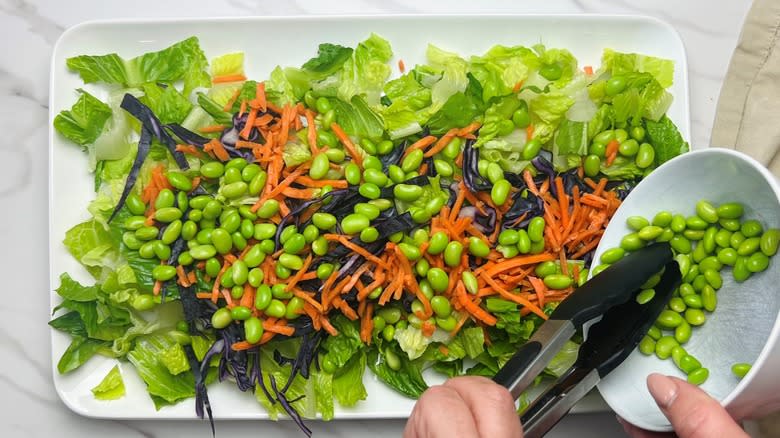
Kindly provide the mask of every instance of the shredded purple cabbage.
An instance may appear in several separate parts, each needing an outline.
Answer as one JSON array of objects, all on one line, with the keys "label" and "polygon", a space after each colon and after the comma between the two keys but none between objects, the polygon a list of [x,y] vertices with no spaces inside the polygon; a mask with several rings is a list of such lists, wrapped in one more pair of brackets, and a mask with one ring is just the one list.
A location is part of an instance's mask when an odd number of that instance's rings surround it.
[{"label": "shredded purple cabbage", "polygon": [[466,141],[463,151],[463,166],[462,170],[464,183],[469,190],[474,193],[481,191],[490,190],[491,186],[479,175],[478,166],[479,155],[478,150],[473,147],[474,142],[473,138]]},{"label": "shredded purple cabbage", "polygon": [[120,107],[129,113],[141,122],[143,126],[147,130],[162,143],[164,144],[173,157],[177,164],[182,169],[188,169],[189,165],[186,159],[182,153],[176,150],[176,141],[165,131],[164,126],[154,114],[152,110],[131,94],[126,93],[120,105]]},{"label": "shredded purple cabbage", "polygon": [[[205,380],[206,372],[203,372],[202,366],[198,362],[197,358],[191,345],[185,345],[184,350],[191,368],[195,381],[195,387],[196,397],[195,401],[196,409],[196,414],[200,419],[204,419],[204,409],[208,416],[213,438],[215,435],[215,426],[211,407],[207,391]],[[208,363],[204,357],[204,363]]]},{"label": "shredded purple cabbage", "polygon": [[121,209],[124,205],[126,200],[133,188],[138,177],[141,168],[150,150],[152,137],[152,133],[145,127],[142,126],[140,138],[137,149],[137,154],[133,164],[128,174],[123,191],[108,221],[110,222]]}]

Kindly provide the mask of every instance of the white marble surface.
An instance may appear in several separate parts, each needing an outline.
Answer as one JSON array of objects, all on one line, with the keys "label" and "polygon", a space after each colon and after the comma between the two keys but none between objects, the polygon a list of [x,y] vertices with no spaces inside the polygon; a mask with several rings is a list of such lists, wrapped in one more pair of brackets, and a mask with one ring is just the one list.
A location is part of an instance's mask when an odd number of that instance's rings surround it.
[{"label": "white marble surface", "polygon": [[[64,29],[86,20],[118,18],[324,14],[441,13],[598,13],[651,15],[672,23],[680,33],[688,51],[691,89],[692,143],[700,147],[708,144],[719,91],[750,2],[745,0],[715,2],[667,0],[644,1],[636,0],[504,1],[445,0],[441,2],[413,0],[274,1],[252,0],[174,1],[52,0],[0,0],[0,38],[3,48],[0,58],[0,129],[6,140],[0,143],[0,243],[0,276],[3,280],[0,304],[0,435],[7,437],[96,436],[134,437],[210,437],[207,425],[196,421],[115,421],[87,419],[71,413],[59,400],[52,385],[49,331],[46,323],[49,318],[49,302],[47,252],[47,161],[49,64],[53,45]],[[361,436],[369,433],[381,438],[401,435],[403,420],[312,423],[316,436]],[[569,415],[549,436],[623,436],[612,414]],[[300,436],[292,423],[218,422],[218,436]]]}]

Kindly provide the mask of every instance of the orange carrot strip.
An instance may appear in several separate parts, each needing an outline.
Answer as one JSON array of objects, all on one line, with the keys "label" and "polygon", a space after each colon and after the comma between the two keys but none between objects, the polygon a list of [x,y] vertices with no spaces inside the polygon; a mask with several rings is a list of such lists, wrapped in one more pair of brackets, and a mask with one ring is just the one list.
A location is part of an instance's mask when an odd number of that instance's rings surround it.
[{"label": "orange carrot strip", "polygon": [[458,284],[458,298],[464,309],[477,319],[490,326],[497,324],[497,319],[486,311],[473,302],[463,290],[462,282]]},{"label": "orange carrot strip", "polygon": [[546,320],[548,317],[540,308],[528,300],[503,288],[490,276],[483,273],[481,275],[484,280],[492,287],[504,298],[527,307],[534,313]]},{"label": "orange carrot strip", "polygon": [[454,128],[449,130],[446,134],[439,139],[434,146],[424,153],[424,157],[432,157],[436,154],[443,150],[452,140],[457,135],[459,130],[456,128]]},{"label": "orange carrot strip", "polygon": [[322,305],[316,301],[311,294],[296,288],[292,290],[294,295],[302,299],[308,303],[314,308],[318,311],[322,311]]},{"label": "orange carrot strip", "polygon": [[232,109],[236,101],[240,94],[241,89],[239,88],[234,91],[234,92],[223,108],[223,111],[227,112],[231,112]]},{"label": "orange carrot strip", "polygon": [[614,161],[616,159],[620,143],[614,139],[607,144],[605,155],[606,153],[606,166],[609,167]]},{"label": "orange carrot strip", "polygon": [[210,125],[198,129],[200,132],[205,133],[216,133],[221,132],[225,129],[225,125]]},{"label": "orange carrot strip", "polygon": [[333,326],[325,315],[324,314],[321,318],[321,323],[323,328],[332,336],[338,336],[339,333],[337,329]]},{"label": "orange carrot strip", "polygon": [[539,191],[536,186],[535,182],[533,180],[533,175],[527,170],[526,169],[523,173],[523,178],[530,192],[537,196],[539,196]]},{"label": "orange carrot strip", "polygon": [[417,149],[423,149],[428,146],[435,143],[438,139],[432,135],[428,135],[418,140],[411,145],[407,147],[407,148],[404,152],[404,156],[408,155],[411,152]]},{"label": "orange carrot strip", "polygon": [[219,83],[234,82],[244,81],[247,79],[245,75],[241,74],[234,74],[230,75],[226,75],[216,76],[211,79],[213,84]]},{"label": "orange carrot strip", "polygon": [[324,187],[329,185],[334,188],[348,188],[348,182],[344,180],[315,180],[307,176],[300,176],[294,181],[305,186],[319,188]]},{"label": "orange carrot strip", "polygon": [[398,64],[399,71],[403,74],[405,71],[405,65],[403,60],[401,59],[399,59]]},{"label": "orange carrot strip", "polygon": [[484,271],[487,276],[491,277],[501,272],[522,266],[539,263],[546,261],[554,260],[556,258],[553,254],[547,253],[541,253],[539,254],[517,257],[511,259],[500,263],[498,263],[488,270]]},{"label": "orange carrot strip", "polygon": [[162,287],[162,282],[158,280],[156,281],[155,282],[153,288],[153,294],[156,296],[160,294]]},{"label": "orange carrot strip", "polygon": [[363,160],[361,155],[357,151],[352,141],[349,137],[338,124],[334,122],[330,125],[333,132],[345,147],[355,163],[356,163],[361,170],[363,169]]},{"label": "orange carrot strip", "polygon": [[317,145],[317,134],[313,111],[307,109],[305,113],[306,118],[308,127],[307,134],[307,138],[309,145],[311,151],[313,155],[319,153],[319,149]]}]

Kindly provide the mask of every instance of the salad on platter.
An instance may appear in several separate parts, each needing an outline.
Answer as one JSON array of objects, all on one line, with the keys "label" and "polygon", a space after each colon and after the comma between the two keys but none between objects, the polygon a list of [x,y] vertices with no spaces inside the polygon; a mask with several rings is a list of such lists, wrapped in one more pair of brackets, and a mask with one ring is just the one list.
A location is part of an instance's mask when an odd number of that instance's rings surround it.
[{"label": "salad on platter", "polygon": [[[569,50],[542,46],[495,46],[481,55],[465,56],[428,44],[426,63],[409,68],[401,61],[391,66],[391,44],[376,33],[352,47],[323,43],[301,67],[276,67],[267,78],[247,78],[243,53],[227,53],[208,60],[195,36],[129,60],[116,53],[70,57],[66,65],[87,84],[98,83],[103,92],[74,91],[75,104],[54,117],[55,133],[84,150],[86,168],[95,175],[88,220],[67,230],[63,245],[95,280],[84,285],[62,272],[50,326],[73,338],[57,364],[58,373],[72,373],[96,354],[131,363],[158,409],[195,397],[197,416],[212,418],[208,389],[219,382],[252,394],[273,418],[286,413],[308,434],[303,418],[333,419],[335,405],[351,407],[367,397],[363,376],[369,372],[399,393],[415,399],[428,387],[422,373],[493,376],[562,300],[589,277],[592,254],[613,214],[634,185],[659,165],[689,149],[667,112],[672,102],[673,62],[655,57],[604,49],[601,66],[581,66]],[[125,390],[119,368],[114,368],[92,392],[99,399],[119,399]],[[555,377],[573,364],[579,344],[571,340],[545,370]]]}]

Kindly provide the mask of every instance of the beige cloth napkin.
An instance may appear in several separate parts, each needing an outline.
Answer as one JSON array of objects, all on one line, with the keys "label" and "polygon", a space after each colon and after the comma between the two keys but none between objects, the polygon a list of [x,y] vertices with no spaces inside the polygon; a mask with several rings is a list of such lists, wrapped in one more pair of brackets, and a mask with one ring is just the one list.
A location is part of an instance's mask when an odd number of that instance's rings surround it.
[{"label": "beige cloth napkin", "polygon": [[780,177],[780,0],[755,0],[747,17],[737,46],[733,55],[719,98],[711,141],[711,146],[735,149],[752,156],[772,171],[776,176]]},{"label": "beige cloth napkin", "polygon": [[[732,58],[719,98],[710,146],[735,149],[754,157],[780,178],[780,0],[755,0],[743,26],[739,41]],[[765,438],[780,438],[780,412],[758,421],[745,423],[746,429],[753,436]]]}]

